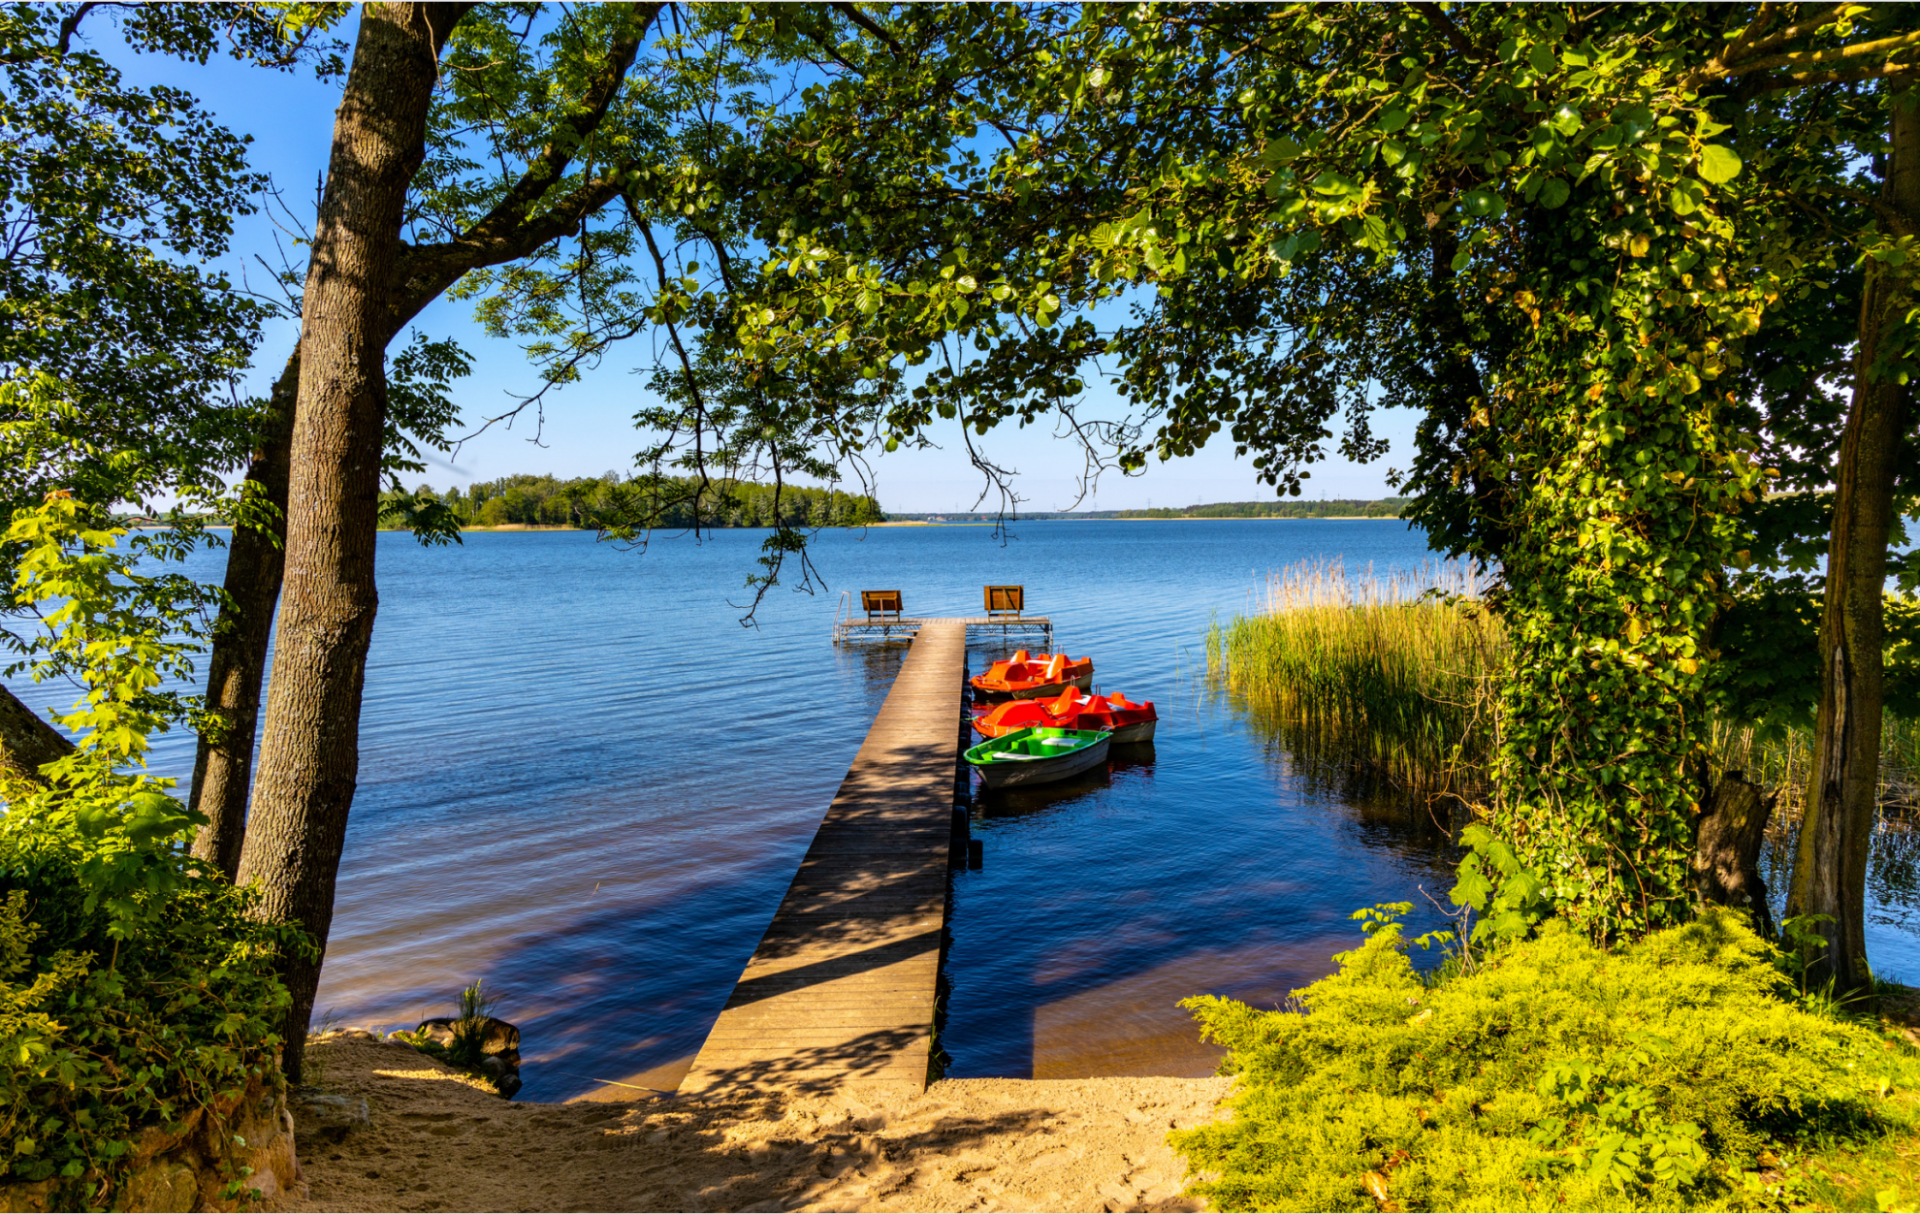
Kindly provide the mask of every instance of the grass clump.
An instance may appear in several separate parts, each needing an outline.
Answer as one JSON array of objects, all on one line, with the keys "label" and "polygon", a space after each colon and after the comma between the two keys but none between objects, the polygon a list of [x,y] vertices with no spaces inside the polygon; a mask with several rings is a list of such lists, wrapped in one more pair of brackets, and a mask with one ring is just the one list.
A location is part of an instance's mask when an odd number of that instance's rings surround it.
[{"label": "grass clump", "polygon": [[462,989],[457,1004],[457,1012],[452,1025],[452,1036],[446,1047],[444,1057],[453,1066],[469,1069],[477,1068],[484,1059],[488,1022],[492,1016],[495,1001],[484,993],[481,981]]},{"label": "grass clump", "polygon": [[1805,1201],[1816,1174],[1792,1164],[1812,1152],[1864,1148],[1920,1126],[1920,1111],[1906,1091],[1920,1086],[1920,1054],[1864,1026],[1797,1007],[1774,950],[1733,913],[1713,909],[1694,922],[1609,951],[1555,922],[1530,941],[1510,945],[1440,983],[1425,979],[1411,966],[1399,928],[1390,922],[1338,961],[1339,972],[1298,992],[1299,1012],[1268,1012],[1214,996],[1190,1000],[1207,1036],[1229,1047],[1227,1068],[1241,1076],[1231,1121],[1173,1135],[1173,1144],[1205,1179],[1195,1188],[1217,1208],[1277,1210],[1481,1210],[1782,1208]]}]

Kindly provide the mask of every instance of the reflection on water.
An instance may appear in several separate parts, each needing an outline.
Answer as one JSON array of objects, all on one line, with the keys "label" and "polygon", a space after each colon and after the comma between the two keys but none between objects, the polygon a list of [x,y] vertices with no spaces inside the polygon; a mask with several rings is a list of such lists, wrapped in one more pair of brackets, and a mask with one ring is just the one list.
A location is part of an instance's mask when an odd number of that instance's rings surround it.
[{"label": "reflection on water", "polygon": [[[1209,991],[1270,1004],[1331,969],[1329,955],[1358,941],[1351,910],[1451,887],[1446,835],[1425,814],[1344,786],[1268,747],[1231,703],[1205,690],[1201,641],[1210,616],[1243,610],[1268,571],[1317,554],[1407,568],[1426,558],[1420,539],[1395,521],[1219,521],[1030,524],[1004,549],[982,528],[898,528],[822,536],[815,556],[834,596],[771,595],[755,629],[742,629],[724,599],[753,566],[760,534],[730,531],[703,545],[661,540],[644,556],[617,551],[581,533],[476,533],[455,549],[425,550],[398,533],[380,539],[380,613],[368,669],[360,777],[318,1007],[347,1023],[400,1026],[446,1010],[460,987],[482,977],[523,1031],[524,1099],[557,1101],[623,1083],[652,1088],[677,1081],[760,938],[906,651],[902,644],[831,645],[837,591],[901,586],[914,614],[976,615],[981,584],[1024,581],[1029,608],[1053,616],[1060,647],[1095,656],[1100,688],[1155,701],[1161,718],[1153,746],[1114,751],[1107,770],[1079,782],[979,798],[973,825],[984,867],[955,873],[942,1044],[955,1075],[1197,1074],[1213,1065],[1178,1000]],[[175,735],[156,748],[155,770],[183,777],[192,767],[191,739]]]},{"label": "reflection on water", "polygon": [[[1358,942],[1350,912],[1381,901],[1419,900],[1414,921],[1438,920],[1418,888],[1440,895],[1452,884],[1447,831],[1396,798],[1340,795],[1321,770],[1296,767],[1247,728],[1243,712],[1200,680],[1169,670],[1164,648],[1123,634],[1083,643],[1076,632],[1072,651],[1094,653],[1101,687],[1155,700],[1161,717],[1152,746],[1114,748],[1107,769],[1059,784],[976,793],[973,830],[984,851],[982,869],[956,874],[948,971],[953,990],[942,1041],[955,1076],[1203,1075],[1217,1066],[1219,1051],[1200,1042],[1181,1000],[1204,992],[1271,1006],[1332,968],[1331,956]],[[991,654],[982,647],[969,657],[976,664]]]},{"label": "reflection on water", "polygon": [[[1885,812],[1870,844],[1866,897],[1866,936],[1869,960],[1877,977],[1912,983],[1920,980],[1920,825],[1906,812]],[[1798,838],[1798,818],[1784,823],[1776,819],[1770,827],[1760,856],[1760,872],[1769,895],[1777,922],[1783,915]]]}]

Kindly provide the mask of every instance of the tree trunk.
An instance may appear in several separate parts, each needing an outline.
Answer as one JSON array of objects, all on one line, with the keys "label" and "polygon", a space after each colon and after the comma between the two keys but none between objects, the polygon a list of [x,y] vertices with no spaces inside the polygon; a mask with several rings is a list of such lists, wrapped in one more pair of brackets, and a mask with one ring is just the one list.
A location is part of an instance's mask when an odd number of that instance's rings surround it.
[{"label": "tree trunk", "polygon": [[44,784],[39,768],[72,752],[75,748],[65,736],[37,715],[4,686],[0,686],[0,771],[4,776],[21,778]]},{"label": "tree trunk", "polygon": [[193,853],[233,879],[238,873],[250,789],[261,686],[284,569],[284,549],[293,421],[298,393],[300,357],[298,346],[272,390],[258,448],[246,475],[272,513],[268,527],[234,527],[223,586],[229,601],[217,618],[209,664],[207,707],[223,719],[218,735],[200,734],[189,804],[210,819],[194,841]]},{"label": "tree trunk", "polygon": [[[391,309],[408,184],[424,157],[425,130],[440,46],[469,5],[374,3],[363,6],[353,59],[336,120],[334,142],[304,290],[298,403],[293,428],[284,583],[253,807],[238,878],[262,887],[259,915],[302,925],[323,952],[332,916],[335,881],[357,777],[357,737],[364,669],[377,602],[374,561],[386,398],[385,349],[394,332]],[[288,1078],[297,1083],[320,966],[317,958],[289,958],[281,971],[292,995],[283,1060]]]},{"label": "tree trunk", "polygon": [[[1883,633],[1887,543],[1894,512],[1894,469],[1909,404],[1906,386],[1874,374],[1884,340],[1896,334],[1912,298],[1903,270],[1889,270],[1877,261],[1868,264],[1854,372],[1854,391],[1835,476],[1836,492],[1819,647],[1822,675],[1812,766],[1786,914],[1827,916],[1817,927],[1828,947],[1811,972],[1832,979],[1837,993],[1861,990],[1872,982],[1864,942],[1864,895],[1868,854],[1875,821],[1883,700]],[[1881,198],[1899,217],[1902,233],[1912,232],[1920,218],[1920,95],[1908,90],[1894,99],[1889,167]]]},{"label": "tree trunk", "polygon": [[1729,772],[1718,784],[1700,821],[1692,864],[1695,888],[1702,901],[1752,910],[1755,928],[1770,937],[1776,935],[1764,882],[1757,864],[1775,798],[1762,795],[1759,787],[1744,780],[1740,772]]}]

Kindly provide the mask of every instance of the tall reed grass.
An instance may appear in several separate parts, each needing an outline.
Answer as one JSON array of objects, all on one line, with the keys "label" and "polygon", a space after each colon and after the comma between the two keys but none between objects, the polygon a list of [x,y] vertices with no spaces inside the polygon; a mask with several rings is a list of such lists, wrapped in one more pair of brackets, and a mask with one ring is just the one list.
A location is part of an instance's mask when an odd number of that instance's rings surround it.
[{"label": "tall reed grass", "polygon": [[1481,572],[1471,564],[1445,563],[1379,577],[1370,570],[1351,577],[1342,562],[1304,562],[1269,575],[1264,609],[1211,627],[1206,643],[1210,676],[1242,697],[1257,726],[1278,739],[1295,759],[1365,766],[1410,789],[1427,792],[1449,789],[1468,795],[1481,782],[1497,736],[1496,680],[1507,646],[1501,624],[1481,603]]},{"label": "tall reed grass", "polygon": [[[1507,656],[1507,639],[1499,620],[1481,601],[1486,577],[1471,563],[1436,563],[1408,572],[1350,575],[1340,561],[1300,563],[1269,575],[1262,607],[1209,630],[1206,647],[1210,677],[1242,699],[1256,726],[1307,765],[1347,767],[1380,776],[1411,794],[1450,792],[1469,800],[1484,796],[1499,734],[1497,683]],[[1809,776],[1811,734],[1803,729],[1768,738],[1749,726],[1718,720],[1709,723],[1709,748],[1716,770],[1743,770],[1748,778],[1778,793],[1782,817],[1795,817]],[[1883,805],[1910,814],[1920,807],[1920,721],[1886,717],[1881,770]]]}]

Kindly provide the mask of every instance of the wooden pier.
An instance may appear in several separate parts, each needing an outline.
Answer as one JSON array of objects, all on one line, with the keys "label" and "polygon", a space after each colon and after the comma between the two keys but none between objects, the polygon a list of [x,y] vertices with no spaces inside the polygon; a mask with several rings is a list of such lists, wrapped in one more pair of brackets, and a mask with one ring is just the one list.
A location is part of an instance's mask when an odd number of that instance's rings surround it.
[{"label": "wooden pier", "polygon": [[928,1081],[952,848],[966,844],[955,828],[956,771],[965,727],[962,712],[967,627],[960,619],[913,620],[916,636],[900,670],[788,891],[680,1089],[684,1092],[743,1087],[825,1090],[846,1082],[879,1083],[918,1093]]},{"label": "wooden pier", "polygon": [[941,617],[921,618],[909,617],[867,621],[859,619],[835,622],[834,640],[912,638],[927,624],[956,624],[969,631],[1007,641],[1017,638],[1025,638],[1045,648],[1052,647],[1053,626],[1049,617],[1030,617],[1017,618],[989,617]]}]

